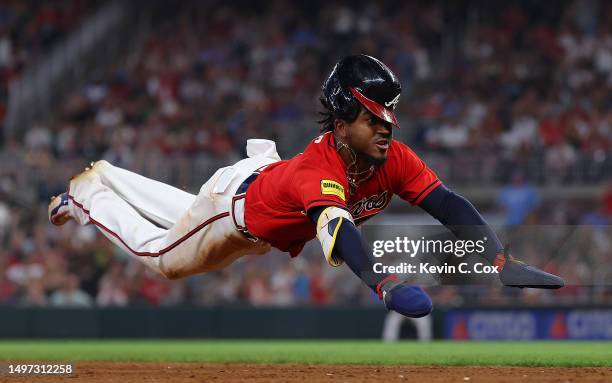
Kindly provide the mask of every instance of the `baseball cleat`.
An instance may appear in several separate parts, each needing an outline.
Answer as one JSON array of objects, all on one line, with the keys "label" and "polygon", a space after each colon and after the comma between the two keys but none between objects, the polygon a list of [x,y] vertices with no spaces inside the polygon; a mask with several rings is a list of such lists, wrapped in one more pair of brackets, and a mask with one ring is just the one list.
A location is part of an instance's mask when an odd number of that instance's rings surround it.
[{"label": "baseball cleat", "polygon": [[551,274],[529,265],[512,257],[507,250],[502,254],[497,254],[494,264],[500,270],[499,277],[503,284],[510,287],[529,288],[552,289],[558,289],[565,286],[564,280],[558,276]]},{"label": "baseball cleat", "polygon": [[[68,191],[58,196],[52,197],[51,201],[48,208],[48,213],[50,222],[55,225],[60,226],[64,224],[68,221],[73,218],[70,214],[68,203],[69,205]],[[107,163],[106,161],[99,161],[95,162],[92,162],[80,173],[74,176],[70,180],[71,189],[77,182],[88,182],[94,180],[99,179],[99,175],[94,170],[94,166],[101,166]]]},{"label": "baseball cleat", "polygon": [[63,225],[71,219],[73,218],[70,214],[68,203],[69,203],[68,193],[64,193],[54,197],[53,196],[50,202],[48,208],[49,221],[53,224],[59,226]]}]

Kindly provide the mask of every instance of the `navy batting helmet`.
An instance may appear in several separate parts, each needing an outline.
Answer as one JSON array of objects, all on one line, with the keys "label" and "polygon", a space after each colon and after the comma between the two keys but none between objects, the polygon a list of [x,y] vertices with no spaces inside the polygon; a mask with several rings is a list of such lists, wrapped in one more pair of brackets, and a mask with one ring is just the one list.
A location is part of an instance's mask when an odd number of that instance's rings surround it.
[{"label": "navy batting helmet", "polygon": [[339,118],[352,121],[357,117],[361,105],[378,117],[398,127],[399,125],[394,110],[401,94],[401,86],[396,76],[384,63],[373,57],[361,54],[348,56],[340,60],[334,67],[331,73],[322,86],[322,94],[320,101],[329,113],[323,113],[329,117],[322,121],[327,125],[323,130],[329,130],[333,129],[330,125],[332,118]]}]

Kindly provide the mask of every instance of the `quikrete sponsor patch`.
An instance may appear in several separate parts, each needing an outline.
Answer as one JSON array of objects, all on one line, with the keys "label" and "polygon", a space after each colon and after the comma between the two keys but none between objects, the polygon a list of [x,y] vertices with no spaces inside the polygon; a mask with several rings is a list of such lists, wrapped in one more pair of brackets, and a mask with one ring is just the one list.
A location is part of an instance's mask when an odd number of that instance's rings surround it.
[{"label": "quikrete sponsor patch", "polygon": [[324,195],[334,195],[340,198],[344,201],[346,200],[345,197],[344,187],[339,183],[335,181],[329,180],[321,180],[321,193]]}]

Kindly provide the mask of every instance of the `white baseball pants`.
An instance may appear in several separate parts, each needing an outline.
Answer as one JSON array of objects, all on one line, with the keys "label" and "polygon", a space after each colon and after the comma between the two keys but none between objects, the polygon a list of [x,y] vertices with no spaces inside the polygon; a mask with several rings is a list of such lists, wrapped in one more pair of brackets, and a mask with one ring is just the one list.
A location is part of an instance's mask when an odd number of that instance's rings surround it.
[{"label": "white baseball pants", "polygon": [[72,179],[68,188],[70,213],[80,225],[93,224],[111,241],[163,276],[174,279],[221,268],[231,263],[239,257],[249,254],[262,254],[270,251],[270,246],[266,241],[249,239],[236,228],[244,223],[244,198],[237,204],[234,196],[239,186],[255,171],[269,164],[280,160],[273,141],[257,139],[247,140],[247,158],[231,166],[219,169],[202,187],[197,196],[171,186],[114,166],[105,161],[97,161],[92,169]]}]

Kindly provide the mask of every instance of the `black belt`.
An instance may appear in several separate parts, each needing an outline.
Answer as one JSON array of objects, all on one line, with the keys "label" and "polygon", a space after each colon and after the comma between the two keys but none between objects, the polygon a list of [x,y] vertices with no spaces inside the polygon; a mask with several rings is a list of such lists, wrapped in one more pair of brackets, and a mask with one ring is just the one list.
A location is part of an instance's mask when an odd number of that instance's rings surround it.
[{"label": "black belt", "polygon": [[[235,196],[239,196],[246,193],[247,190],[251,183],[257,178],[260,173],[258,172],[253,172],[250,176],[246,178],[236,191]],[[245,227],[237,229],[250,240],[256,242],[259,240],[250,233],[246,227],[246,220],[245,222]],[[244,214],[246,211],[246,204],[245,209]]]},{"label": "black belt", "polygon": [[235,194],[237,195],[245,193],[248,188],[250,185],[257,177],[260,173],[258,172],[254,172],[248,177],[243,182],[238,188]]}]

